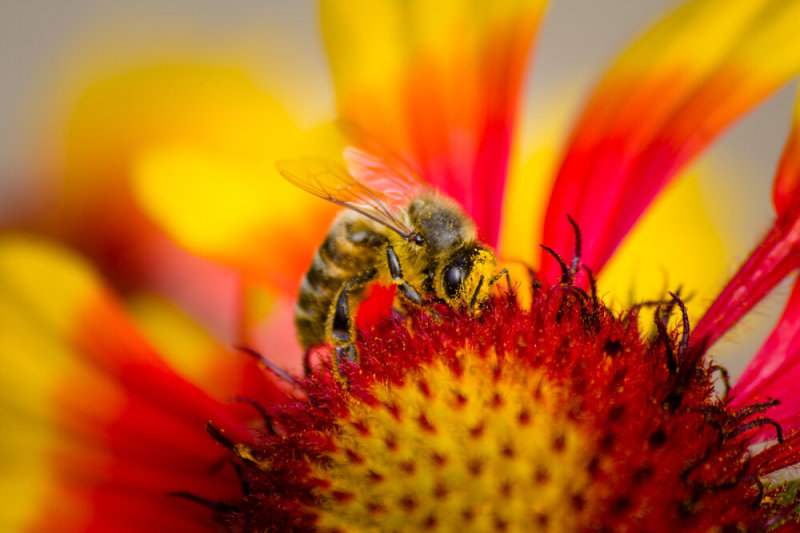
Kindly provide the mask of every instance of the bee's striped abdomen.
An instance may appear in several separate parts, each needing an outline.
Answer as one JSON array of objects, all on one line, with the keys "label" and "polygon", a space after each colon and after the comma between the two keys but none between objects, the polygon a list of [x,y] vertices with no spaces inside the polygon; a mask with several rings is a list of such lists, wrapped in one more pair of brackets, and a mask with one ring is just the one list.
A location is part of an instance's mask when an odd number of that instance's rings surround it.
[{"label": "bee's striped abdomen", "polygon": [[295,320],[299,338],[304,348],[320,345],[326,342],[325,324],[331,311],[332,303],[343,284],[363,272],[376,266],[387,239],[374,225],[360,217],[347,212],[334,223],[325,240],[316,253],[300,287],[298,301],[295,308]]}]

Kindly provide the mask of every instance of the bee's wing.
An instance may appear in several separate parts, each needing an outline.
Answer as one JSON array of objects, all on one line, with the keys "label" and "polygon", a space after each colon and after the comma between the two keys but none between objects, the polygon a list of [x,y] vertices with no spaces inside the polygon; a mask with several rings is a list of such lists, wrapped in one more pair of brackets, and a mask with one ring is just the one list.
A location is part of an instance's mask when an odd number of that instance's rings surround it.
[{"label": "bee's wing", "polygon": [[343,152],[344,159],[350,174],[360,183],[369,188],[380,192],[386,199],[389,205],[395,210],[404,207],[408,204],[409,199],[417,196],[428,187],[406,163],[389,152],[383,153],[370,152],[349,145]]},{"label": "bee's wing", "polygon": [[[407,238],[413,233],[408,225],[394,213],[408,202],[408,194],[402,198],[393,190],[384,191],[367,185],[356,179],[339,163],[325,159],[308,157],[294,160],[277,161],[276,166],[281,175],[295,185],[319,197],[358,212],[386,226]],[[405,202],[398,204],[401,200]]]},{"label": "bee's wing", "polygon": [[337,119],[336,124],[352,146],[345,148],[343,155],[349,171],[356,180],[373,189],[380,191],[393,203],[396,208],[404,207],[409,199],[414,197],[430,187],[404,159],[377,141],[364,129],[352,122],[342,119]]}]

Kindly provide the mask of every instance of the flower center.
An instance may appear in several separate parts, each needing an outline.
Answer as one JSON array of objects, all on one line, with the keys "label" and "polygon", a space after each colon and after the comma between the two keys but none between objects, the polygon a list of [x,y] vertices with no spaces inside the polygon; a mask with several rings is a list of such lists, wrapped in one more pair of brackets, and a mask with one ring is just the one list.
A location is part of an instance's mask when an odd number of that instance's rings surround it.
[{"label": "flower center", "polygon": [[763,414],[773,401],[733,411],[714,392],[712,366],[688,341],[688,318],[677,331],[668,332],[666,312],[657,312],[652,335],[643,335],[638,326],[637,308],[615,317],[596,297],[565,283],[546,289],[534,287],[531,308],[521,309],[512,293],[491,298],[478,316],[437,303],[413,307],[404,319],[388,318],[358,332],[359,361],[333,369],[332,355],[323,356],[307,375],[289,379],[297,390],[283,403],[259,408],[265,422],[250,443],[232,443],[212,427],[211,435],[230,450],[245,493],[217,507],[217,520],[232,531],[650,531],[654,532],[766,530],[789,516],[792,507],[777,505],[785,488],[767,483],[767,474],[787,465],[789,449],[780,443],[752,450],[752,439],[769,420]]},{"label": "flower center", "polygon": [[376,383],[372,388],[373,402],[351,402],[335,433],[333,450],[313,470],[313,476],[321,480],[318,528],[322,530],[359,531],[458,529],[473,531],[528,530],[532,524],[554,531],[570,531],[577,525],[579,512],[586,507],[587,486],[590,482],[588,445],[576,425],[562,412],[561,391],[542,374],[499,362],[496,353],[480,354],[468,348],[458,353],[456,366],[435,362],[410,375],[400,384]]}]

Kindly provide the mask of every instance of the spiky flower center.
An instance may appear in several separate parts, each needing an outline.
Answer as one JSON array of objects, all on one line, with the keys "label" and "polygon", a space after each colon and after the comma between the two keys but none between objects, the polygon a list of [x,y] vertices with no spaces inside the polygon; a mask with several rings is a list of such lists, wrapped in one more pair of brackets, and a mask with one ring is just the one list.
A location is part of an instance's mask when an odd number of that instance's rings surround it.
[{"label": "spiky flower center", "polygon": [[615,317],[596,297],[565,283],[546,290],[534,288],[530,307],[521,308],[513,294],[500,295],[488,301],[479,317],[435,303],[412,309],[404,319],[389,318],[359,333],[360,361],[333,372],[330,356],[324,357],[308,375],[294,379],[295,393],[281,405],[263,406],[264,428],[248,443],[232,443],[211,431],[230,450],[243,482],[244,495],[218,507],[217,520],[231,531],[704,531],[768,531],[792,518],[792,507],[780,504],[784,486],[768,484],[765,475],[794,461],[794,455],[779,443],[754,453],[751,439],[760,431],[769,402],[733,412],[714,390],[712,368],[701,352],[687,344],[686,330],[667,331],[664,311],[656,314],[656,326],[648,336],[640,333],[636,308]]}]

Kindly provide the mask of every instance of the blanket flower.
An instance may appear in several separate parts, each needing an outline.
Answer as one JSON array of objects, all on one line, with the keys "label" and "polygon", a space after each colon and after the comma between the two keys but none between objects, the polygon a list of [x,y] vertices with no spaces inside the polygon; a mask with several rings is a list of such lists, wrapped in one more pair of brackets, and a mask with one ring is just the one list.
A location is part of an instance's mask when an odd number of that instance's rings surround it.
[{"label": "blanket flower", "polygon": [[[800,2],[694,0],[669,14],[627,49],[596,86],[565,147],[542,221],[541,249],[533,241],[522,256],[541,250],[537,263],[499,283],[478,311],[433,300],[395,312],[381,292],[359,312],[355,340],[359,356],[342,361],[327,344],[309,353],[302,371],[290,370],[249,345],[254,310],[242,304],[242,347],[232,348],[163,306],[153,305],[148,323],[138,322],[90,263],[65,247],[30,235],[6,234],[0,242],[0,336],[3,340],[0,404],[4,429],[4,525],[19,531],[453,531],[794,531],[800,524],[792,465],[800,463],[800,397],[792,390],[800,360],[797,337],[800,291],[796,286],[774,330],[734,385],[708,353],[712,346],[800,264],[800,106],[773,182],[774,224],[709,307],[694,321],[679,289],[619,311],[608,308],[594,279],[653,200],[723,129],[800,71]],[[430,186],[453,198],[475,222],[481,241],[495,248],[520,220],[508,218],[509,206],[526,200],[506,196],[525,70],[544,2],[447,3],[322,1],[320,11],[342,118],[370,131],[382,145],[403,156]],[[309,228],[280,225],[292,213],[292,201],[266,201],[273,183],[253,189],[252,167],[235,166],[191,145],[150,148],[137,163],[134,188],[145,213],[187,250],[226,265],[253,283],[268,282],[292,295],[335,213],[331,207],[306,212]],[[270,156],[253,166],[266,176],[275,176],[271,158],[336,154],[329,127],[302,136],[282,115],[268,115],[276,133]],[[191,354],[197,364],[183,367],[165,353]],[[285,182],[287,198],[309,199]],[[276,346],[293,331],[271,331]],[[159,337],[161,326],[182,335]]]}]

